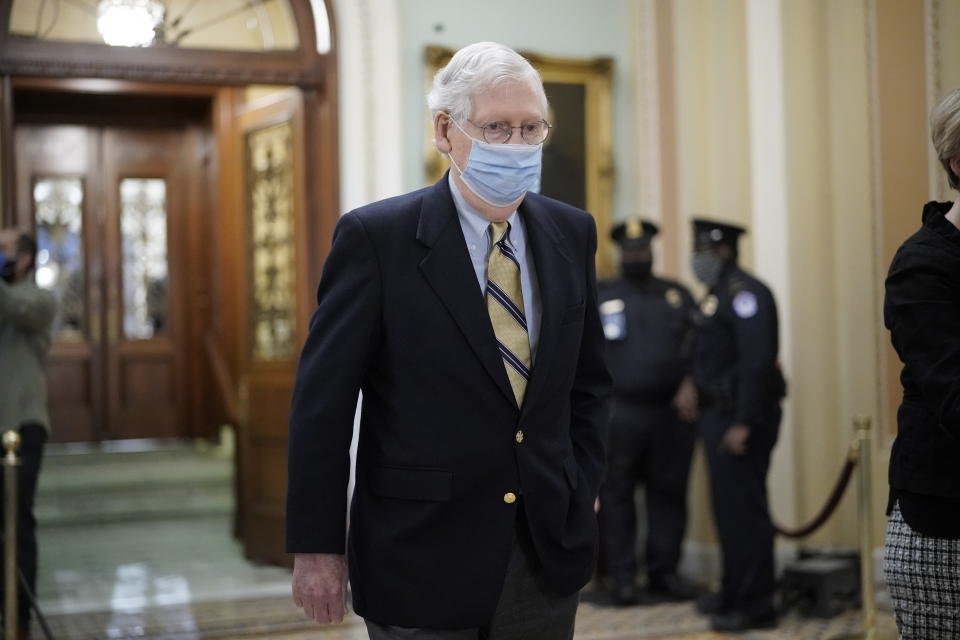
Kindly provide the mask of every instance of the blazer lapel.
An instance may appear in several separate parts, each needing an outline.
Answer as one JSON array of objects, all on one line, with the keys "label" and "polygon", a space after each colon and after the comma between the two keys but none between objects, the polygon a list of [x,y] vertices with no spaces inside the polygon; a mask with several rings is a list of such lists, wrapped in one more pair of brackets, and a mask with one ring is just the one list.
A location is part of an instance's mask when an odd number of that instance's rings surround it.
[{"label": "blazer lapel", "polygon": [[[519,209],[526,227],[528,240],[532,250],[541,299],[541,323],[537,351],[525,397],[524,409],[532,404],[529,400],[540,391],[549,372],[555,352],[567,293],[562,280],[557,274],[566,273],[573,262],[564,249],[562,233],[551,218],[549,210],[544,207],[542,202],[527,195]],[[521,410],[521,421],[526,413]]]},{"label": "blazer lapel", "polygon": [[431,249],[419,264],[422,273],[451,315],[473,350],[495,383],[515,407],[516,401],[507,376],[488,314],[483,294],[479,287],[474,269],[466,249],[466,244],[445,174],[424,197],[417,232],[417,239]]}]

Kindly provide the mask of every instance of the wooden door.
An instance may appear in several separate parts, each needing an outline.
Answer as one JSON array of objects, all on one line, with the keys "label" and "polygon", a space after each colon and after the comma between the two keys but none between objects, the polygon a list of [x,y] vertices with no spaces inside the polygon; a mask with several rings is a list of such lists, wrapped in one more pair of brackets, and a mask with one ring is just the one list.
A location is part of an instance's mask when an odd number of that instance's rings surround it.
[{"label": "wooden door", "polygon": [[238,340],[240,402],[242,416],[239,435],[240,523],[246,556],[252,559],[286,565],[292,559],[285,553],[283,540],[286,485],[287,430],[290,401],[299,353],[306,331],[305,317],[310,315],[302,306],[313,298],[306,273],[307,237],[304,164],[305,142],[301,91],[292,89],[271,97],[266,103],[242,106],[235,120],[233,164],[226,169],[234,175],[242,198],[238,205],[244,213],[235,240],[235,254],[240,256],[240,281]]},{"label": "wooden door", "polygon": [[20,226],[33,226],[45,254],[38,255],[38,282],[56,292],[60,307],[48,364],[48,399],[53,441],[82,441],[99,439],[103,426],[103,343],[101,281],[104,267],[99,259],[101,185],[96,175],[99,158],[99,138],[96,130],[81,126],[45,126],[41,127],[19,127],[16,132],[16,158],[18,219]]},{"label": "wooden door", "polygon": [[186,236],[185,194],[190,192],[185,146],[192,138],[177,128],[131,128],[40,125],[22,125],[17,128],[17,173],[19,220],[35,226],[39,247],[37,282],[54,291],[60,301],[60,312],[49,364],[49,401],[53,441],[175,437],[187,435],[185,400],[187,386],[185,312]]},{"label": "wooden door", "polygon": [[183,296],[182,249],[185,186],[180,161],[182,136],[178,130],[107,129],[102,130],[103,231],[102,246],[105,292],[102,312],[106,326],[104,363],[105,421],[112,439],[183,436],[184,414],[183,362],[177,344],[183,331],[179,303]]}]

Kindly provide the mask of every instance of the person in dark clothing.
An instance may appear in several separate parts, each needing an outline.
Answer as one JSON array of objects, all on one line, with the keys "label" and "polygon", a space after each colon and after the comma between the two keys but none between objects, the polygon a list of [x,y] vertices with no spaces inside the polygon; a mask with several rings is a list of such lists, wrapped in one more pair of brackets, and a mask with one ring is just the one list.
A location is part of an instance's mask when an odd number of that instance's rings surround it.
[{"label": "person in dark clothing", "polygon": [[[898,414],[898,433],[892,447],[889,468],[888,523],[885,546],[885,572],[901,639],[935,640],[960,637],[960,475],[956,470],[960,455],[960,280],[960,202],[928,202],[923,209],[921,228],[901,245],[892,262],[885,285],[884,321],[903,366],[901,377],[903,395]],[[953,189],[960,190],[960,89],[955,89],[932,110],[930,122],[933,144]]]},{"label": "person in dark clothing", "polygon": [[711,627],[722,632],[775,627],[774,588],[774,530],[769,513],[766,481],[772,451],[778,435],[785,384],[778,365],[778,324],[775,300],[769,288],[737,265],[737,243],[743,227],[695,218],[693,268],[696,275],[710,290],[700,305],[701,317],[692,370],[699,394],[702,413],[700,427],[709,468],[712,504],[722,555],[722,588],[718,594],[709,594],[698,601],[698,608],[711,616]]},{"label": "person in dark clothing", "polygon": [[[32,592],[36,591],[38,549],[33,508],[43,451],[49,428],[47,406],[45,362],[51,341],[51,331],[57,307],[55,299],[50,292],[37,286],[33,277],[37,246],[31,234],[4,229],[0,234],[0,362],[3,366],[0,372],[0,432],[15,428],[20,433],[21,443],[18,453],[20,464],[17,468],[18,501],[17,512],[17,560],[19,568]],[[22,586],[18,591],[18,612],[19,640],[29,638],[30,600]],[[0,473],[0,496],[4,485],[3,477]],[[0,532],[2,528],[3,513],[0,509]],[[0,604],[4,586],[0,581]]]},{"label": "person in dark clothing", "polygon": [[689,372],[696,306],[690,293],[682,284],[653,276],[651,240],[659,230],[653,223],[633,218],[614,227],[611,236],[621,247],[621,277],[600,284],[600,307],[607,344],[607,363],[614,380],[614,402],[608,442],[608,474],[600,493],[601,555],[613,605],[637,604],[637,520],[635,493],[638,483],[644,484],[647,522],[646,565],[648,595],[657,600],[688,600],[696,596],[696,591],[676,574],[687,521],[687,485],[694,443],[697,402]]}]

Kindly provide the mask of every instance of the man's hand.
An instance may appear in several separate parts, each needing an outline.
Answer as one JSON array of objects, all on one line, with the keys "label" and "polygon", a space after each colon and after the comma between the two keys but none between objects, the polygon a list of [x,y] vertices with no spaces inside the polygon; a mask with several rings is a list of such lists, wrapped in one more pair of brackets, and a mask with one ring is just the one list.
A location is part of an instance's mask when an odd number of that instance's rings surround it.
[{"label": "man's hand", "polygon": [[346,608],[347,563],[343,554],[295,554],[292,587],[294,603],[303,610],[306,615],[321,624],[341,623],[345,614]]},{"label": "man's hand", "polygon": [[696,386],[690,376],[686,376],[679,386],[672,401],[673,406],[675,407],[681,420],[688,422],[696,422],[699,418],[699,398]]},{"label": "man's hand", "polygon": [[720,444],[720,450],[735,455],[744,455],[747,450],[747,444],[750,434],[750,428],[742,424],[735,424],[728,428],[723,437]]}]

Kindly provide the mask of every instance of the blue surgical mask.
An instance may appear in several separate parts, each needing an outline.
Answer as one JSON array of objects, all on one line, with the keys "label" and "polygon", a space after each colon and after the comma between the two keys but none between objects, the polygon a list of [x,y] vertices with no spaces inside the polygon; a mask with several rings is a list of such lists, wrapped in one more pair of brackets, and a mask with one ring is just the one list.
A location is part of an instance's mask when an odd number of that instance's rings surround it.
[{"label": "blue surgical mask", "polygon": [[462,180],[474,194],[489,205],[497,207],[506,207],[520,199],[527,191],[534,190],[539,183],[542,159],[542,145],[510,144],[491,144],[469,136],[455,120],[450,120],[471,139],[471,149],[468,157],[466,169],[462,170],[450,156],[451,161],[459,172]]}]

